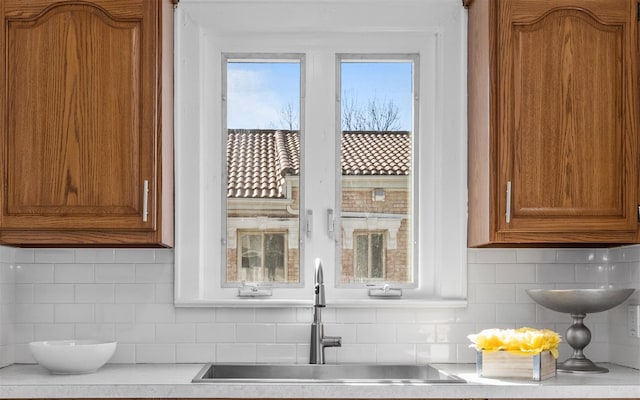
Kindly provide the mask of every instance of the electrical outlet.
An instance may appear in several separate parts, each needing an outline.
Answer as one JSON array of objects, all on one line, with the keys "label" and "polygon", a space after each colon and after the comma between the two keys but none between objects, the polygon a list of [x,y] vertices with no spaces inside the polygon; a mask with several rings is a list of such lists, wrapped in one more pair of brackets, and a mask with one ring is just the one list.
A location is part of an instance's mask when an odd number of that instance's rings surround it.
[{"label": "electrical outlet", "polygon": [[640,338],[640,304],[633,305],[628,305],[628,313],[629,335],[632,337]]}]

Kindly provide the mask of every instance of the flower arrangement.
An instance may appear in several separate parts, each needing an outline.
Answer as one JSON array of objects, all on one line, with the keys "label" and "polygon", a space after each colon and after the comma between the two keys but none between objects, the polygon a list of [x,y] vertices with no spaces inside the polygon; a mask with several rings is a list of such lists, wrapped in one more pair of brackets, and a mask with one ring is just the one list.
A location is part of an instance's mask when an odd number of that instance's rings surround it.
[{"label": "flower arrangement", "polygon": [[486,329],[477,334],[467,336],[473,343],[469,346],[480,351],[492,352],[495,351],[506,351],[510,353],[524,355],[534,355],[539,354],[545,351],[550,351],[554,358],[558,359],[558,346],[561,340],[559,334],[553,331],[546,329],[540,330],[526,327],[515,329]]}]

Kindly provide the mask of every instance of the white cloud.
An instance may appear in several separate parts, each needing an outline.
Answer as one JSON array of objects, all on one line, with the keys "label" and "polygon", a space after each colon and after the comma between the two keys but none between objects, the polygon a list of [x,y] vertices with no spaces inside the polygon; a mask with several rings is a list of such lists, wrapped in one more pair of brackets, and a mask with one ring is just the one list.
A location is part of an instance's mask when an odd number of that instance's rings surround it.
[{"label": "white cloud", "polygon": [[276,127],[280,120],[283,103],[277,90],[269,85],[269,81],[265,72],[234,68],[228,71],[227,82],[227,127],[232,128],[247,128],[266,129]]}]

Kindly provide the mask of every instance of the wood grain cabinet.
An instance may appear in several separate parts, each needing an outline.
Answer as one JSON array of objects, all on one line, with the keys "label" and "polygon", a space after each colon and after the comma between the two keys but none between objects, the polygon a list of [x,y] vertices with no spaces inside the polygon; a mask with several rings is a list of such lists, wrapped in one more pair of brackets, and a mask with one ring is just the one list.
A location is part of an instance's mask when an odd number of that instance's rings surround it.
[{"label": "wood grain cabinet", "polygon": [[1,152],[0,243],[26,246],[171,246],[173,242],[172,78],[173,48],[173,4],[168,0],[93,0],[89,1],[23,0],[1,0],[0,53],[0,133]]},{"label": "wood grain cabinet", "polygon": [[637,0],[499,0],[467,0],[469,19],[469,104],[469,246],[533,243],[632,243],[637,241],[638,221],[638,103]]}]

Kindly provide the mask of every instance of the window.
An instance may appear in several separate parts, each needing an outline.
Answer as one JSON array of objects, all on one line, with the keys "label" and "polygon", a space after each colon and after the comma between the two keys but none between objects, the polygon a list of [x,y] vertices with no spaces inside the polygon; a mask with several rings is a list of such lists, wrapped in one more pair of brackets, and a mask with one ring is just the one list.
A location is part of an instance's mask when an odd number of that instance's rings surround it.
[{"label": "window", "polygon": [[[340,198],[342,243],[338,251],[342,252],[339,284],[378,284],[382,282],[403,287],[415,287],[419,272],[416,268],[413,243],[416,235],[412,222],[416,207],[414,203],[414,182],[418,179],[411,162],[420,156],[412,156],[412,150],[416,144],[417,122],[413,108],[419,107],[419,74],[413,72],[419,69],[419,58],[418,54],[400,55],[388,55],[338,54],[337,65],[339,78],[341,138],[340,149]],[[382,235],[374,232],[380,229],[388,230],[390,238],[383,247]],[[355,229],[360,229],[353,247],[348,237]]]},{"label": "window", "polygon": [[[386,267],[384,237],[384,233],[381,232],[377,233],[360,232],[355,234],[355,244],[353,266],[353,279],[357,282],[383,281],[386,276]],[[342,275],[347,275],[348,264],[342,264]]]},{"label": "window", "polygon": [[[227,234],[225,254],[227,267],[222,282],[222,287],[237,287],[246,282],[276,287],[300,284],[300,251],[299,247],[300,215],[300,114],[301,81],[304,69],[304,56],[299,54],[222,54],[223,118],[226,163],[221,167],[226,171],[226,206],[223,211]],[[250,229],[253,233],[243,233],[242,229]]]},{"label": "window", "polygon": [[[175,78],[176,96],[176,198],[175,303],[179,306],[309,306],[313,297],[314,258],[322,258],[328,305],[390,305],[389,300],[368,298],[368,285],[402,286],[403,300],[393,300],[393,306],[434,304],[448,306],[462,305],[466,296],[466,222],[465,13],[457,2],[408,0],[400,6],[374,0],[262,1],[257,6],[243,1],[184,2],[176,10]],[[394,113],[397,107],[396,123],[361,125],[359,107]],[[262,299],[237,297],[243,280],[267,287],[273,295]]]},{"label": "window", "polygon": [[[237,263],[227,269],[227,282],[249,281],[250,282],[287,282],[289,277],[289,268],[287,264],[286,233],[264,232],[238,232],[240,246],[238,250]],[[297,275],[298,270],[297,265],[294,266],[292,275]],[[298,276],[293,279],[297,280]]]}]

